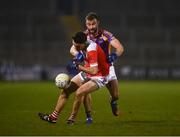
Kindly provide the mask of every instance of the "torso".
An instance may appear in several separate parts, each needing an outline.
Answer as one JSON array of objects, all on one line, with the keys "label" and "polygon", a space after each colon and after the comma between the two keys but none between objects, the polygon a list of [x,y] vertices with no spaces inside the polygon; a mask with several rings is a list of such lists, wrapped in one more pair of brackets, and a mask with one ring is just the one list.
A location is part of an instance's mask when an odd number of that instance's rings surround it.
[{"label": "torso", "polygon": [[98,66],[98,73],[94,75],[89,75],[92,76],[107,76],[109,73],[109,64],[107,63],[106,56],[101,47],[99,47],[96,43],[92,42],[91,42],[87,49],[87,52],[85,61],[86,65],[85,66],[87,67]]},{"label": "torso", "polygon": [[103,50],[106,56],[107,57],[111,52],[111,47],[110,43],[112,39],[113,41],[114,37],[113,34],[103,29],[100,29],[96,35],[93,35],[88,32],[88,30],[85,31],[86,34],[88,39],[92,40],[93,41],[99,45]]}]

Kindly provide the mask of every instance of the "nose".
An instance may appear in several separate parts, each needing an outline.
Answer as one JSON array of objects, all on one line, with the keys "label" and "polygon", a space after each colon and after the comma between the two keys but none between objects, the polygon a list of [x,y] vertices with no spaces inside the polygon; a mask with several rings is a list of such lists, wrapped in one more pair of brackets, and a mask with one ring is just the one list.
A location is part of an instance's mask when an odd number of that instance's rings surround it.
[{"label": "nose", "polygon": [[90,25],[89,28],[92,29],[93,29],[93,25]]}]

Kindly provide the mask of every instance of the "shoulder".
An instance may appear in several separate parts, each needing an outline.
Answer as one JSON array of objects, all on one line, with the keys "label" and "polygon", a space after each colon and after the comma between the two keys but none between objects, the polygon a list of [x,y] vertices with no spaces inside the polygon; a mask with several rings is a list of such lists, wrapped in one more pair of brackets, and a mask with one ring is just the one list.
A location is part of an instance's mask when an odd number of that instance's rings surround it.
[{"label": "shoulder", "polygon": [[108,41],[110,41],[114,39],[115,38],[113,34],[110,32],[104,29],[102,31],[102,35],[108,39]]},{"label": "shoulder", "polygon": [[102,30],[102,34],[106,36],[112,36],[113,35],[110,31],[103,29]]},{"label": "shoulder", "polygon": [[94,51],[95,49],[95,52],[97,48],[97,44],[91,40],[88,40],[89,44],[88,48],[87,49],[88,53],[90,51]]}]

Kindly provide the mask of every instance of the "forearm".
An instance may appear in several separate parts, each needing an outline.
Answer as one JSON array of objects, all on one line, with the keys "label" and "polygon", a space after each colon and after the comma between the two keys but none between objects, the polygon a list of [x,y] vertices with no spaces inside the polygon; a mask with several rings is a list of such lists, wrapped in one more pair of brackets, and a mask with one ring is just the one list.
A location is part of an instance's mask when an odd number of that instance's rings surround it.
[{"label": "forearm", "polygon": [[115,52],[117,56],[121,56],[122,55],[124,51],[124,47],[123,46],[118,39],[113,39],[115,40],[111,41],[111,45],[115,48],[116,51]]},{"label": "forearm", "polygon": [[121,56],[123,54],[124,50],[123,46],[120,47],[122,48],[116,49],[115,54],[116,52],[117,56]]},{"label": "forearm", "polygon": [[98,72],[97,68],[93,67],[85,67],[81,65],[78,66],[79,70],[84,71],[86,73],[94,75],[95,74]]}]

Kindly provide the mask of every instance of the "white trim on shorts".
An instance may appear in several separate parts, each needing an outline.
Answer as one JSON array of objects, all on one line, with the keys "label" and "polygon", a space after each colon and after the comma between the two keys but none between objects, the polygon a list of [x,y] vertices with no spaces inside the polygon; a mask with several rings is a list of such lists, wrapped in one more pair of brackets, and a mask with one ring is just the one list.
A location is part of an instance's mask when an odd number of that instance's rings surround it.
[{"label": "white trim on shorts", "polygon": [[101,76],[87,77],[86,73],[82,71],[78,74],[83,82],[86,82],[90,80],[94,82],[98,85],[98,88],[100,88],[104,86],[106,86],[104,85],[108,83],[108,82],[106,77],[102,76]]},{"label": "white trim on shorts", "polygon": [[107,77],[107,80],[108,82],[113,80],[117,80],[117,75],[116,77],[115,69],[113,65],[112,64],[109,68],[109,73]]}]

